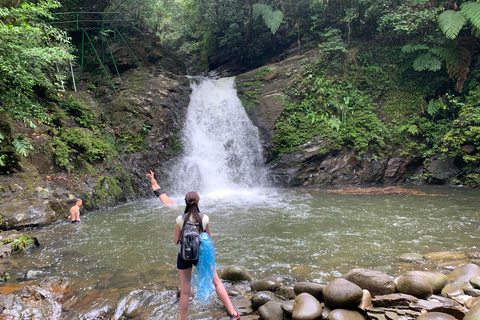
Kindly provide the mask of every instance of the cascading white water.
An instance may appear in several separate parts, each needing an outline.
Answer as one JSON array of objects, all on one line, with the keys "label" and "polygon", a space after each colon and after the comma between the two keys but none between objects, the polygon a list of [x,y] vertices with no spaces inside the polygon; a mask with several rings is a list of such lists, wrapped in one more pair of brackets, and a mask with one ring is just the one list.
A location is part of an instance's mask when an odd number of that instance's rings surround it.
[{"label": "cascading white water", "polygon": [[203,192],[224,189],[235,189],[256,186],[260,186],[265,180],[264,164],[258,130],[250,121],[238,97],[234,84],[234,78],[223,78],[216,80],[208,78],[192,81],[192,91],[183,132],[184,153],[172,170],[172,180],[175,191],[182,193],[192,190]]}]

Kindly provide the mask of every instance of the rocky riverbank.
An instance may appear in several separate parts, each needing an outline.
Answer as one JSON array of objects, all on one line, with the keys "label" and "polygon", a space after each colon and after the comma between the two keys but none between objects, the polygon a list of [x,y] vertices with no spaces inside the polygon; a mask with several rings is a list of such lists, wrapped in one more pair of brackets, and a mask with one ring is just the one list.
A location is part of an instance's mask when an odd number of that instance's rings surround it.
[{"label": "rocky riverbank", "polygon": [[[244,320],[262,319],[267,320],[282,320],[286,319],[301,320],[433,320],[475,320],[480,319],[480,270],[479,263],[480,253],[438,252],[420,256],[413,254],[402,255],[399,259],[413,265],[418,264],[419,259],[437,260],[441,271],[409,271],[393,276],[377,270],[363,269],[353,269],[343,276],[326,283],[300,281],[292,283],[279,275],[257,280],[243,267],[231,266],[219,271],[234,304]],[[54,276],[47,277],[29,272],[22,281],[0,284],[0,319],[23,319],[27,318],[51,320],[64,319],[173,319],[177,307],[178,284],[173,273],[170,280],[162,283],[138,285],[125,283],[119,287],[108,289],[99,285],[103,280],[99,279],[90,292],[78,292],[71,284],[70,279]],[[208,318],[226,320],[225,313],[215,295],[212,303],[199,311],[195,302],[192,303],[192,319]],[[164,310],[170,310],[167,317]]]}]

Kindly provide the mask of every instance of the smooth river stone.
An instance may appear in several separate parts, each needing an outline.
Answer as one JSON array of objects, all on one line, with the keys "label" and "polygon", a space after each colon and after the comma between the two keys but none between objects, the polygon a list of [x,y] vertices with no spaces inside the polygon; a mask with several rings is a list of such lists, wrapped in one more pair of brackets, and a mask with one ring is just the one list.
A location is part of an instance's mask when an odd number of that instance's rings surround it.
[{"label": "smooth river stone", "polygon": [[476,277],[480,277],[480,267],[474,264],[467,264],[457,268],[449,274],[447,276],[447,283],[452,283],[457,285],[461,287],[464,291],[467,289],[474,289],[470,283],[470,279]]},{"label": "smooth river stone", "polygon": [[253,280],[253,276],[248,273],[244,268],[237,266],[230,266],[226,268],[225,268],[221,274],[221,279],[227,280],[230,281],[251,281]]},{"label": "smooth river stone", "polygon": [[323,301],[323,290],[326,286],[327,285],[318,283],[310,282],[297,282],[294,286],[294,291],[296,295],[298,295],[305,292],[310,294],[320,301]]},{"label": "smooth river stone", "polygon": [[397,285],[397,291],[401,293],[409,294],[421,299],[426,299],[431,296],[433,292],[432,288],[428,282],[421,277],[417,276],[409,275],[405,275],[398,280]]},{"label": "smooth river stone", "polygon": [[403,262],[414,263],[418,263],[423,262],[424,258],[423,255],[416,253],[406,253],[404,254],[403,254],[398,257],[399,261]]},{"label": "smooth river stone", "polygon": [[343,309],[335,309],[328,314],[327,320],[366,320],[366,318],[360,313],[356,311]]},{"label": "smooth river stone", "polygon": [[394,293],[396,290],[396,285],[393,278],[385,273],[379,271],[366,269],[352,269],[345,275],[345,279],[357,285],[363,289],[365,289],[369,291],[372,297],[379,295],[384,295]]},{"label": "smooth river stone", "polygon": [[279,296],[288,299],[293,299],[297,296],[296,295],[292,286],[280,286],[279,288],[275,289],[274,293]]},{"label": "smooth river stone", "polygon": [[433,293],[436,294],[440,293],[444,286],[447,279],[447,276],[439,272],[431,271],[411,271],[406,274],[409,275],[413,275],[422,277],[424,279],[431,285]]},{"label": "smooth river stone", "polygon": [[460,260],[468,258],[466,257],[468,256],[464,253],[460,252],[433,252],[424,255],[424,258],[432,260]]},{"label": "smooth river stone", "polygon": [[316,298],[311,295],[307,293],[302,293],[296,297],[293,308],[292,319],[295,320],[314,320],[320,318],[322,313],[322,307],[320,303]]},{"label": "smooth river stone", "polygon": [[261,319],[268,320],[283,320],[284,316],[283,311],[281,307],[281,302],[277,301],[270,301],[265,304],[258,309],[259,316],[260,314]]},{"label": "smooth river stone", "polygon": [[251,290],[256,291],[273,291],[281,286],[279,282],[275,280],[271,279],[264,279],[255,282],[250,285]]},{"label": "smooth river stone", "polygon": [[478,277],[474,277],[469,280],[470,283],[474,288],[479,289],[480,289],[480,277],[476,276]]},{"label": "smooth river stone", "polygon": [[420,315],[416,320],[456,320],[456,318],[451,315],[445,313],[437,312],[428,312],[428,313]]},{"label": "smooth river stone", "polygon": [[262,291],[254,294],[251,298],[252,307],[256,310],[260,308],[263,305],[270,301],[278,300],[278,299],[275,295],[275,294],[269,291]]},{"label": "smooth river stone", "polygon": [[452,297],[456,297],[464,294],[464,293],[463,289],[459,286],[455,284],[451,283],[449,283],[442,289],[441,294],[444,297],[450,298]]},{"label": "smooth river stone", "polygon": [[337,278],[327,285],[323,290],[323,296],[327,305],[333,309],[339,308],[350,309],[356,308],[360,302],[363,296],[363,290],[357,285],[345,279],[341,278]]}]

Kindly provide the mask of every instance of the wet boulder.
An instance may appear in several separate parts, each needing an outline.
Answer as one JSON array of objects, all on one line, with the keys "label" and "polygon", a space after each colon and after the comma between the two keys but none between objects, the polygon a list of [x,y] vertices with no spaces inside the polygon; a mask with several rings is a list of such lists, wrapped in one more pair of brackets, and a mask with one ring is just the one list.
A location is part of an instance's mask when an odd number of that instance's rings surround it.
[{"label": "wet boulder", "polygon": [[478,289],[480,289],[480,276],[475,276],[477,277],[472,277],[469,281],[473,288]]},{"label": "wet boulder", "polygon": [[398,280],[397,285],[397,291],[401,293],[412,295],[421,299],[428,299],[433,293],[431,285],[425,280],[421,277],[412,275],[405,275]]},{"label": "wet boulder", "polygon": [[282,302],[281,307],[285,315],[287,315],[288,318],[291,318],[293,313],[293,309],[295,301],[293,300],[290,300]]},{"label": "wet boulder", "polygon": [[464,294],[464,292],[461,287],[455,284],[451,283],[449,283],[442,289],[441,294],[444,297],[450,298],[459,296]]},{"label": "wet boulder", "polygon": [[430,312],[423,314],[418,317],[417,316],[417,320],[456,320],[456,318],[451,315],[445,313],[437,312]]},{"label": "wet boulder", "polygon": [[307,293],[302,293],[296,297],[293,307],[292,320],[312,320],[319,319],[322,314],[322,307],[320,303],[316,298],[311,295]]},{"label": "wet boulder", "polygon": [[277,301],[278,299],[275,295],[275,294],[269,291],[262,291],[254,294],[251,298],[251,302],[253,309],[257,310],[258,309],[263,305],[270,301]]},{"label": "wet boulder", "polygon": [[290,286],[280,286],[279,288],[275,289],[274,293],[277,295],[286,299],[294,299],[296,296],[295,291],[294,293],[294,288]]},{"label": "wet boulder", "polygon": [[231,281],[252,281],[254,277],[243,268],[238,266],[227,266],[229,267],[225,268],[221,274],[221,279]]},{"label": "wet boulder", "polygon": [[361,300],[363,295],[363,290],[357,285],[345,279],[341,278],[337,278],[327,285],[323,290],[323,296],[327,305],[333,309],[339,308],[350,309],[357,307]]},{"label": "wet boulder", "polygon": [[391,277],[385,273],[378,271],[366,269],[354,269],[345,274],[345,279],[357,285],[363,289],[367,289],[374,298],[377,295],[383,295],[393,293],[396,291],[396,285],[392,277]]},{"label": "wet boulder", "polygon": [[264,279],[255,282],[250,285],[251,290],[254,291],[274,291],[282,285],[276,280],[274,279]]},{"label": "wet boulder", "polygon": [[398,257],[399,261],[403,262],[412,263],[419,263],[423,262],[424,258],[423,255],[416,253],[406,253],[404,254],[403,254]]},{"label": "wet boulder", "polygon": [[461,287],[464,291],[467,294],[475,296],[480,296],[480,290],[474,288],[470,282],[470,279],[480,276],[480,267],[475,264],[467,264],[457,268],[449,274],[447,276],[447,283],[452,283],[457,285]]},{"label": "wet boulder", "polygon": [[281,302],[277,301],[269,301],[258,309],[258,312],[261,318],[261,319],[268,320],[283,320],[284,316],[283,311],[281,306]]},{"label": "wet boulder", "polygon": [[360,313],[361,312],[351,310],[343,309],[335,309],[328,314],[327,320],[366,320],[365,316]]},{"label": "wet boulder", "polygon": [[324,301],[322,292],[326,285],[312,282],[297,282],[294,286],[294,291],[296,295],[298,295],[305,292],[310,294],[320,301]]},{"label": "wet boulder", "polygon": [[447,276],[439,272],[431,271],[411,271],[406,274],[409,275],[419,276],[421,277],[429,283],[432,288],[433,293],[436,294],[440,293],[444,286],[446,281],[447,281]]}]

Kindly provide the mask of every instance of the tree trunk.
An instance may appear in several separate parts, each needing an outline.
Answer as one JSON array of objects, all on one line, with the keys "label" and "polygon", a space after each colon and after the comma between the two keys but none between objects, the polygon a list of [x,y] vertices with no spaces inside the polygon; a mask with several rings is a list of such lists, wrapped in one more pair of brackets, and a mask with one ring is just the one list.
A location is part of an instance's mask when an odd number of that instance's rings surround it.
[{"label": "tree trunk", "polygon": [[246,49],[251,37],[253,26],[253,5],[250,0],[245,0],[247,4],[249,9],[248,18],[249,19],[247,31],[245,36],[244,41],[242,48],[243,51],[246,51]]},{"label": "tree trunk", "polygon": [[220,5],[219,4],[219,0],[216,0],[215,8],[216,18],[219,25],[220,31],[224,32],[224,29],[222,21],[220,17],[219,9]]}]

